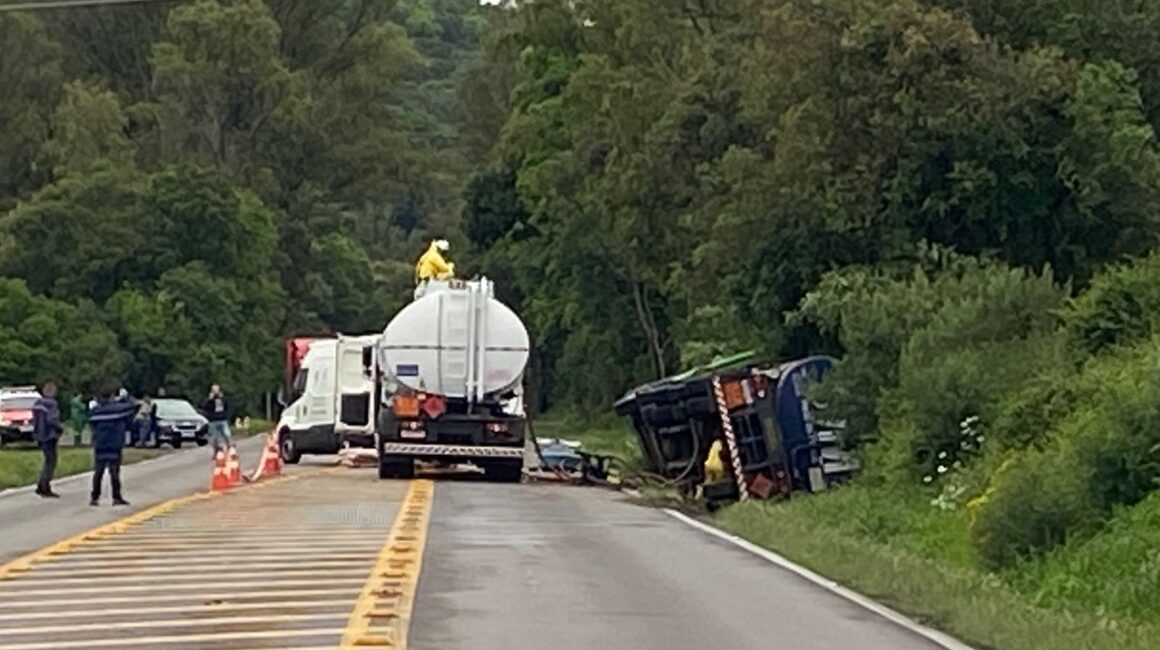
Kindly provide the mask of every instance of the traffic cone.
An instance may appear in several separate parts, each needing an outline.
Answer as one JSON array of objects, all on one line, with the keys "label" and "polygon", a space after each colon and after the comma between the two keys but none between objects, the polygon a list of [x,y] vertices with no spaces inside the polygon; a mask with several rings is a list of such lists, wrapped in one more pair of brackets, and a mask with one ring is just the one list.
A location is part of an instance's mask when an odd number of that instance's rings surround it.
[{"label": "traffic cone", "polygon": [[279,449],[274,432],[267,435],[267,442],[263,457],[263,464],[259,475],[278,476],[282,473],[282,463]]},{"label": "traffic cone", "polygon": [[219,449],[215,454],[214,458],[213,471],[210,487],[211,491],[224,491],[229,490],[232,486],[228,473],[226,465],[226,456],[225,452]]},{"label": "traffic cone", "polygon": [[240,462],[237,451],[236,446],[232,444],[229,447],[229,452],[227,470],[228,468],[228,477],[232,485],[235,486],[242,484],[242,479]]}]

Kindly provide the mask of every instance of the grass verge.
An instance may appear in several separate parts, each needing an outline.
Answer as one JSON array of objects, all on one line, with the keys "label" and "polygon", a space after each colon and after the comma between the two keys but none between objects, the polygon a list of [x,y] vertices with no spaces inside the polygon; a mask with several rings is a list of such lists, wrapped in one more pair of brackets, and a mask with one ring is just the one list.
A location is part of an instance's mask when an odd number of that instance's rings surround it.
[{"label": "grass verge", "polygon": [[[33,484],[37,481],[42,463],[42,455],[37,448],[0,448],[0,490]],[[55,478],[61,478],[90,471],[92,467],[92,453],[90,448],[60,447],[58,451],[58,463]],[[125,448],[123,458],[123,464],[136,463],[166,453],[164,450],[129,448]]]},{"label": "grass verge", "polygon": [[1067,648],[1071,650],[1155,650],[1160,626],[1095,608],[1071,607],[1059,602],[1043,607],[1032,592],[1015,588],[1011,581],[977,567],[961,513],[939,511],[926,503],[919,492],[902,492],[856,485],[819,495],[798,497],[787,503],[748,503],[727,507],[713,518],[716,525],[769,549],[857,591],[979,647],[1006,650],[1041,650],[1045,648]]}]

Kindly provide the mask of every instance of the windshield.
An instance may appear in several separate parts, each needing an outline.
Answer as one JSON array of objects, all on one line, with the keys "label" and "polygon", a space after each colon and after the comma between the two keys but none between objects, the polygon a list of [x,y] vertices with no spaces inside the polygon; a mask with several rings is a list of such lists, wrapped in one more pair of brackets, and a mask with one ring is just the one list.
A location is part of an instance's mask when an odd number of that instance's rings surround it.
[{"label": "windshield", "polygon": [[199,414],[189,402],[182,400],[162,399],[153,401],[155,403],[158,417],[165,418],[197,418]]},{"label": "windshield", "polygon": [[14,397],[0,398],[0,410],[10,411],[15,410],[30,410],[38,398],[37,396],[21,396],[19,397]]}]

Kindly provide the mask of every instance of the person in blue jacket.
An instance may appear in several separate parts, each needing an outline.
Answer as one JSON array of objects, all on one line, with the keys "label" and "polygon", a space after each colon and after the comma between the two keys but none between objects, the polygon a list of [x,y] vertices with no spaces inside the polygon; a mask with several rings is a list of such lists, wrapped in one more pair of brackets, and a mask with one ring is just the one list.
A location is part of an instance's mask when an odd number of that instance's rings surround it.
[{"label": "person in blue jacket", "polygon": [[122,496],[120,476],[123,448],[125,444],[126,432],[136,414],[137,406],[129,399],[113,398],[111,390],[104,390],[90,414],[90,422],[94,460],[94,470],[90,506],[98,506],[104,474],[108,469],[112,489],[113,505],[118,506],[130,505]]},{"label": "person in blue jacket", "polygon": [[35,494],[45,498],[59,498],[58,494],[52,491],[51,486],[57,463],[57,448],[59,439],[63,431],[61,424],[59,406],[56,400],[56,385],[52,382],[46,382],[41,391],[41,396],[33,405],[34,438],[43,453],[44,459]]}]

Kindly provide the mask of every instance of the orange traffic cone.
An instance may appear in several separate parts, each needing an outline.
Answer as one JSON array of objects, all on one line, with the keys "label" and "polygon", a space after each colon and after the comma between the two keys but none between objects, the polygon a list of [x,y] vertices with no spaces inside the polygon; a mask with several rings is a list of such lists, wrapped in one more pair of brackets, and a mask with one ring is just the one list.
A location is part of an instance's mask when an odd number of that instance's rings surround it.
[{"label": "orange traffic cone", "polygon": [[267,437],[267,442],[263,458],[263,464],[259,474],[267,476],[279,476],[282,471],[282,463],[279,448],[275,435],[272,431]]},{"label": "orange traffic cone", "polygon": [[228,473],[228,477],[232,486],[236,486],[243,483],[240,462],[237,451],[236,446],[232,444],[229,447],[229,452],[227,464]]},{"label": "orange traffic cone", "polygon": [[232,486],[226,465],[226,455],[224,451],[218,450],[215,454],[214,459],[213,472],[210,487],[211,491],[222,491],[229,490]]}]

